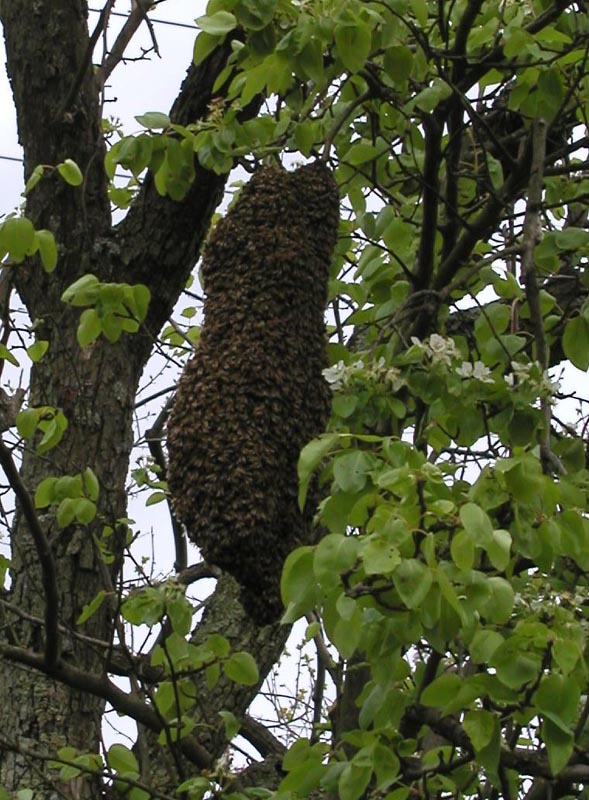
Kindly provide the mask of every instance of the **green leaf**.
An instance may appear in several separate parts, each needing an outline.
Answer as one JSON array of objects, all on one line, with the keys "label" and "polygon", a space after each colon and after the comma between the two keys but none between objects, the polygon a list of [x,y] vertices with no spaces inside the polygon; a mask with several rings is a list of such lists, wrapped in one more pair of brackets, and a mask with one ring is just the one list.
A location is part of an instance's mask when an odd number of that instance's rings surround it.
[{"label": "green leaf", "polygon": [[94,308],[90,308],[83,311],[80,317],[80,321],[77,330],[77,340],[80,347],[86,347],[95,341],[100,335],[103,329],[102,322]]},{"label": "green leaf", "polygon": [[239,721],[234,714],[228,711],[220,711],[219,715],[223,721],[225,730],[225,736],[228,741],[232,741],[239,732],[241,726]]},{"label": "green leaf", "polygon": [[80,498],[73,501],[75,518],[82,524],[89,524],[95,518],[97,511],[96,506],[92,501],[85,498]]},{"label": "green leaf", "polygon": [[461,687],[463,683],[463,679],[455,673],[445,673],[437,678],[425,688],[421,696],[421,701],[424,705],[442,708],[454,698]]},{"label": "green leaf", "polygon": [[166,611],[169,617],[174,631],[182,636],[186,636],[190,631],[192,626],[193,610],[191,603],[184,595],[179,594],[174,598],[166,602]]},{"label": "green leaf", "polygon": [[76,622],[77,625],[81,625],[91,617],[93,616],[95,612],[99,609],[107,595],[106,591],[100,590],[89,604],[84,605],[83,609]]},{"label": "green leaf", "polygon": [[405,559],[394,572],[392,577],[396,589],[405,605],[410,609],[417,608],[423,601],[428,593],[433,581],[431,570],[424,564],[420,561],[416,559]]},{"label": "green leaf", "polygon": [[567,358],[580,370],[585,371],[589,368],[589,322],[585,317],[580,315],[569,321],[566,325],[562,340],[562,347]]},{"label": "green leaf", "polygon": [[564,732],[559,726],[554,724],[550,719],[545,719],[542,726],[542,738],[546,747],[550,767],[552,774],[556,777],[561,770],[566,766],[573,753],[574,747],[574,738],[573,734]]},{"label": "green leaf", "polygon": [[0,358],[8,361],[15,366],[19,366],[19,361],[7,347],[7,346],[0,342]]},{"label": "green leaf", "polygon": [[58,172],[69,185],[76,187],[81,185],[83,181],[83,176],[81,171],[76,162],[71,159],[66,159],[65,161],[57,165]]},{"label": "green leaf", "polygon": [[514,590],[510,583],[506,580],[500,577],[490,577],[488,583],[492,592],[492,600],[488,603],[487,615],[489,620],[498,624],[503,624],[509,621],[513,610],[514,600]]},{"label": "green leaf", "polygon": [[201,31],[213,36],[225,36],[237,27],[237,19],[232,13],[225,11],[219,11],[209,16],[205,15],[196,19],[196,23]]},{"label": "green leaf", "polygon": [[44,174],[45,168],[43,165],[37,165],[31,174],[26,183],[24,193],[23,191],[23,196],[27,196],[31,191],[39,182],[42,178]]},{"label": "green leaf", "polygon": [[352,23],[340,24],[336,26],[334,35],[338,55],[347,71],[355,73],[365,66],[371,50],[372,38],[371,29],[368,24],[357,19]]},{"label": "green leaf", "polygon": [[247,652],[242,651],[232,654],[224,664],[224,672],[229,679],[241,685],[251,686],[256,684],[259,680],[259,672],[254,658]]},{"label": "green leaf", "polygon": [[364,793],[369,783],[372,773],[372,766],[358,766],[353,763],[347,763],[343,769],[338,782],[339,800],[358,800]]},{"label": "green leaf", "polygon": [[137,122],[144,127],[152,130],[165,129],[170,126],[170,119],[167,114],[157,111],[149,112],[134,117]]},{"label": "green leaf", "polygon": [[31,439],[37,428],[39,415],[37,409],[28,408],[19,412],[16,418],[16,424],[19,435],[25,439]]},{"label": "green leaf", "polygon": [[308,443],[301,451],[298,462],[299,494],[298,498],[300,510],[304,509],[309,483],[312,475],[323,459],[332,449],[339,440],[338,434],[325,434]]},{"label": "green leaf", "polygon": [[475,544],[485,547],[491,541],[493,533],[493,526],[489,517],[480,507],[473,503],[466,503],[459,511],[460,520],[465,530],[470,533]]},{"label": "green leaf", "polygon": [[50,343],[46,340],[37,340],[35,343],[27,348],[27,353],[32,361],[35,363],[41,360],[47,351]]},{"label": "green leaf", "polygon": [[81,277],[68,287],[62,294],[61,299],[64,303],[75,306],[80,307],[92,305],[96,302],[99,296],[99,282],[97,277],[90,273]]},{"label": "green leaf", "polygon": [[372,460],[366,452],[359,450],[353,450],[340,455],[334,460],[333,471],[335,481],[344,492],[355,493],[364,489],[368,479],[368,474],[372,468]]},{"label": "green leaf", "polygon": [[126,747],[121,744],[113,744],[106,753],[106,758],[108,766],[117,773],[139,772],[139,768],[137,760],[133,753]]},{"label": "green leaf", "polygon": [[25,257],[32,252],[35,242],[35,230],[33,225],[30,220],[24,217],[9,217],[0,226],[0,252],[7,252],[13,262],[18,263],[23,261]]},{"label": "green leaf", "polygon": [[98,479],[93,470],[89,467],[87,467],[82,474],[84,489],[89,499],[95,502],[99,496],[100,487]]},{"label": "green leaf", "polygon": [[166,492],[160,491],[156,491],[151,494],[147,499],[145,505],[148,506],[154,505],[166,500],[167,496]]},{"label": "green leaf", "polygon": [[43,479],[37,488],[34,497],[34,504],[37,509],[42,509],[51,505],[54,501],[54,489],[58,479],[55,477],[48,477]]},{"label": "green leaf", "polygon": [[56,515],[56,519],[59,527],[63,529],[69,526],[74,521],[76,513],[75,505],[76,501],[71,498],[66,498],[61,501],[58,507]]},{"label": "green leaf", "polygon": [[277,0],[240,0],[236,12],[237,18],[240,25],[247,29],[257,31],[261,31],[271,22],[275,12],[277,4]]},{"label": "green leaf", "polygon": [[450,550],[452,559],[458,568],[464,570],[468,570],[472,568],[474,564],[475,552],[475,547],[472,534],[466,530],[458,530],[456,534],[452,538]]},{"label": "green leaf", "polygon": [[317,586],[313,571],[314,552],[312,547],[307,546],[294,550],[287,558],[284,565],[281,580],[281,596],[287,611],[283,618],[284,622],[293,621],[314,608],[317,600]]},{"label": "green leaf", "polygon": [[48,273],[52,273],[57,265],[58,255],[58,251],[53,234],[49,230],[41,229],[36,231],[35,236],[39,251],[39,253],[44,270]]},{"label": "green leaf", "polygon": [[197,66],[204,61],[207,56],[220,44],[222,43],[224,37],[215,35],[201,31],[195,41],[193,56],[194,65]]}]

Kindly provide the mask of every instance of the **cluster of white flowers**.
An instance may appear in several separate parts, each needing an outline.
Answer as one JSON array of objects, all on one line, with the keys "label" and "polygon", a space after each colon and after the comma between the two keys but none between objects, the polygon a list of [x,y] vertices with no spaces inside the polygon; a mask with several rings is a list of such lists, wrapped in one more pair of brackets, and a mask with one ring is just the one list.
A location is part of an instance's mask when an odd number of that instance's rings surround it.
[{"label": "cluster of white flowers", "polygon": [[476,380],[482,383],[494,384],[494,380],[491,371],[482,361],[479,360],[473,363],[469,362],[462,362],[461,366],[455,370],[458,375],[464,378]]},{"label": "cluster of white flowers", "polygon": [[450,367],[452,362],[461,356],[453,339],[444,337],[438,334],[432,334],[428,339],[422,341],[416,337],[411,338],[412,344],[421,348],[434,364],[440,363]]},{"label": "cluster of white flowers", "polygon": [[347,365],[341,360],[334,365],[323,370],[322,374],[333,392],[339,391],[346,386],[354,375],[364,370],[364,363],[361,359],[349,365]]},{"label": "cluster of white flowers", "polygon": [[323,375],[333,392],[337,392],[349,385],[352,379],[361,375],[364,380],[390,384],[394,392],[405,384],[401,371],[395,367],[387,367],[385,357],[381,357],[371,365],[366,366],[363,360],[360,359],[347,366],[341,359],[337,364],[323,370]]},{"label": "cluster of white flowers", "polygon": [[539,362],[519,363],[521,362],[511,361],[511,365],[512,372],[504,377],[508,386],[513,387],[517,384],[521,385],[526,383],[537,388],[540,394],[544,396],[551,396],[556,394],[560,388],[560,384],[558,380],[553,380],[548,370],[542,371],[540,380],[537,376],[541,369]]}]

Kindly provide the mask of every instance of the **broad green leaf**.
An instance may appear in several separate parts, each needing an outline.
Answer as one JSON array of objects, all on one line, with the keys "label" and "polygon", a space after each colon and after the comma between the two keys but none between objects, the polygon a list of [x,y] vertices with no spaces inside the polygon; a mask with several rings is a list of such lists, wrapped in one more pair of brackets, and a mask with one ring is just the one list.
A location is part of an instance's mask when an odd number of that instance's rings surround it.
[{"label": "broad green leaf", "polygon": [[442,708],[453,699],[460,688],[463,682],[460,676],[455,673],[444,673],[427,686],[422,693],[421,697],[421,701],[424,705],[438,707]]},{"label": "broad green leaf", "polygon": [[48,477],[43,479],[36,490],[34,498],[35,507],[38,509],[42,509],[51,505],[54,501],[54,489],[58,479],[55,477]]},{"label": "broad green leaf", "polygon": [[28,408],[19,412],[16,419],[16,424],[19,435],[25,439],[30,439],[33,435],[37,428],[39,416],[37,409]]},{"label": "broad green leaf", "polygon": [[488,583],[492,592],[492,599],[487,610],[487,615],[489,620],[498,624],[504,624],[510,619],[514,603],[514,591],[512,585],[506,580],[500,577],[490,577]]},{"label": "broad green leaf", "polygon": [[339,440],[338,434],[325,434],[308,443],[301,451],[298,463],[299,493],[298,497],[300,510],[304,509],[309,483],[312,475],[323,459],[333,448]]},{"label": "broad green leaf", "polygon": [[135,756],[128,748],[121,744],[113,744],[108,750],[106,754],[107,765],[113,770],[118,773],[139,772],[139,768],[137,760]]},{"label": "broad green leaf", "polygon": [[23,191],[23,196],[27,196],[43,177],[45,169],[44,165],[37,165],[31,174],[26,183],[24,193]]},{"label": "broad green leaf", "polygon": [[567,358],[579,369],[585,371],[589,368],[589,322],[585,317],[580,315],[570,320],[566,325],[562,340],[562,347]]},{"label": "broad green leaf", "polygon": [[71,159],[66,159],[65,161],[57,165],[57,170],[64,180],[70,185],[76,187],[81,185],[83,181],[83,176],[81,171],[76,162]]},{"label": "broad green leaf", "polygon": [[57,522],[60,528],[65,528],[72,524],[76,516],[76,510],[75,505],[76,501],[71,498],[64,498],[59,504],[56,515]]},{"label": "broad green leaf", "polygon": [[224,663],[224,671],[227,677],[236,683],[249,686],[257,683],[259,679],[259,672],[254,658],[248,653],[243,651],[232,654],[228,660]]},{"label": "broad green leaf", "polygon": [[61,298],[62,302],[75,306],[81,307],[91,305],[95,303],[99,296],[99,282],[97,277],[90,273],[81,277],[68,287],[62,294]]},{"label": "broad green leaf", "polygon": [[474,564],[475,552],[474,538],[471,532],[463,529],[457,531],[452,538],[450,550],[452,559],[458,568],[463,570],[467,570],[472,568]]},{"label": "broad green leaf", "polygon": [[149,112],[136,116],[135,118],[139,124],[146,128],[155,130],[168,128],[170,125],[170,119],[167,114],[157,111]]},{"label": "broad green leaf", "polygon": [[493,526],[486,512],[474,503],[466,503],[459,511],[460,520],[464,528],[472,537],[475,544],[484,547],[491,541],[493,533]]},{"label": "broad green leaf", "polygon": [[423,601],[428,593],[433,581],[431,570],[424,564],[420,561],[416,559],[405,559],[393,573],[393,581],[396,589],[405,605],[410,609],[417,608]]},{"label": "broad green leaf", "polygon": [[35,363],[41,360],[47,351],[50,343],[46,340],[37,340],[35,343],[27,348],[27,353],[33,362]]},{"label": "broad green leaf", "polygon": [[357,19],[352,23],[338,24],[335,29],[335,42],[337,50],[337,54],[341,60],[346,70],[352,73],[356,73],[364,67],[370,53],[372,40],[371,28],[367,22]]},{"label": "broad green leaf", "polygon": [[360,450],[351,450],[340,455],[334,460],[333,471],[335,481],[344,492],[355,493],[361,491],[366,485],[368,478],[368,474],[372,467],[372,460],[368,454]]},{"label": "broad green leaf", "polygon": [[19,361],[14,355],[8,348],[7,346],[0,342],[0,358],[8,361],[15,366],[19,366]]},{"label": "broad green leaf", "polygon": [[563,731],[559,726],[554,724],[550,719],[545,719],[542,726],[542,738],[546,747],[551,772],[555,777],[566,766],[573,753],[574,747],[574,738],[572,733]]},{"label": "broad green leaf", "polygon": [[8,253],[12,261],[19,263],[23,261],[25,257],[31,253],[35,244],[35,230],[33,225],[30,220],[24,217],[8,217],[0,226],[0,253]]},{"label": "broad green leaf", "polygon": [[42,229],[35,232],[35,236],[38,247],[39,253],[44,270],[48,273],[52,273],[57,265],[58,255],[58,251],[53,234],[49,230]]},{"label": "broad green leaf", "polygon": [[91,344],[99,337],[103,327],[102,322],[94,308],[84,309],[81,315],[79,324],[77,330],[77,340],[80,347],[85,347]]},{"label": "broad green leaf", "polygon": [[288,555],[284,565],[281,580],[281,596],[287,610],[283,621],[293,621],[303,614],[312,610],[317,601],[317,588],[313,568],[314,552],[312,547],[307,546],[297,549]]},{"label": "broad green leaf", "polygon": [[92,501],[85,498],[80,498],[73,501],[75,518],[82,524],[89,524],[95,518],[97,511],[96,506]]},{"label": "broad green leaf", "polygon": [[483,709],[476,709],[467,712],[463,724],[465,731],[468,735],[476,751],[478,752],[487,746],[491,741],[497,730],[497,718],[490,712]]},{"label": "broad green leaf", "polygon": [[89,467],[87,467],[82,474],[84,489],[89,499],[95,502],[99,496],[100,487],[98,479],[93,470]]},{"label": "broad green leaf", "polygon": [[206,15],[200,17],[196,19],[196,23],[200,30],[212,36],[225,36],[237,27],[237,19],[233,14],[227,11],[218,11],[210,16]]}]

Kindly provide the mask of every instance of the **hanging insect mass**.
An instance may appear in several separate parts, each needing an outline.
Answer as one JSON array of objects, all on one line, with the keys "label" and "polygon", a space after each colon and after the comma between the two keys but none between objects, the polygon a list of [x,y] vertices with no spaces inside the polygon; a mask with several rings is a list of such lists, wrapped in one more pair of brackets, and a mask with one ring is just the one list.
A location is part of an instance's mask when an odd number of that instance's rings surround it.
[{"label": "hanging insect mass", "polygon": [[207,560],[232,574],[241,585],[243,605],[260,624],[277,619],[282,612],[279,589],[281,564],[295,546],[309,541],[314,504],[309,501],[303,513],[298,508],[297,462],[301,448],[326,428],[330,406],[329,390],[322,374],[326,364],[324,315],[330,264],[338,229],[338,189],[328,167],[318,162],[290,172],[274,167],[261,168],[243,189],[234,205],[216,226],[207,245],[202,262],[205,319],[197,352],[184,368],[168,424],[169,484],[175,510]]}]

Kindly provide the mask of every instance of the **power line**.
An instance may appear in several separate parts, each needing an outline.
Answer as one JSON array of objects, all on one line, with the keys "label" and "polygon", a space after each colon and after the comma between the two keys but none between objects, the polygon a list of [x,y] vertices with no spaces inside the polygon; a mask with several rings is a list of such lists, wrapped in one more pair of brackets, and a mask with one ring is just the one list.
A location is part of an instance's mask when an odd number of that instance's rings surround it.
[{"label": "power line", "polygon": [[[198,30],[198,26],[184,23],[173,21],[149,16],[150,21],[156,24],[166,25],[174,27],[184,28],[192,30]],[[124,18],[128,18],[129,14],[122,12],[111,11],[110,15]],[[101,13],[103,9],[89,8],[89,11],[96,13]]]}]

